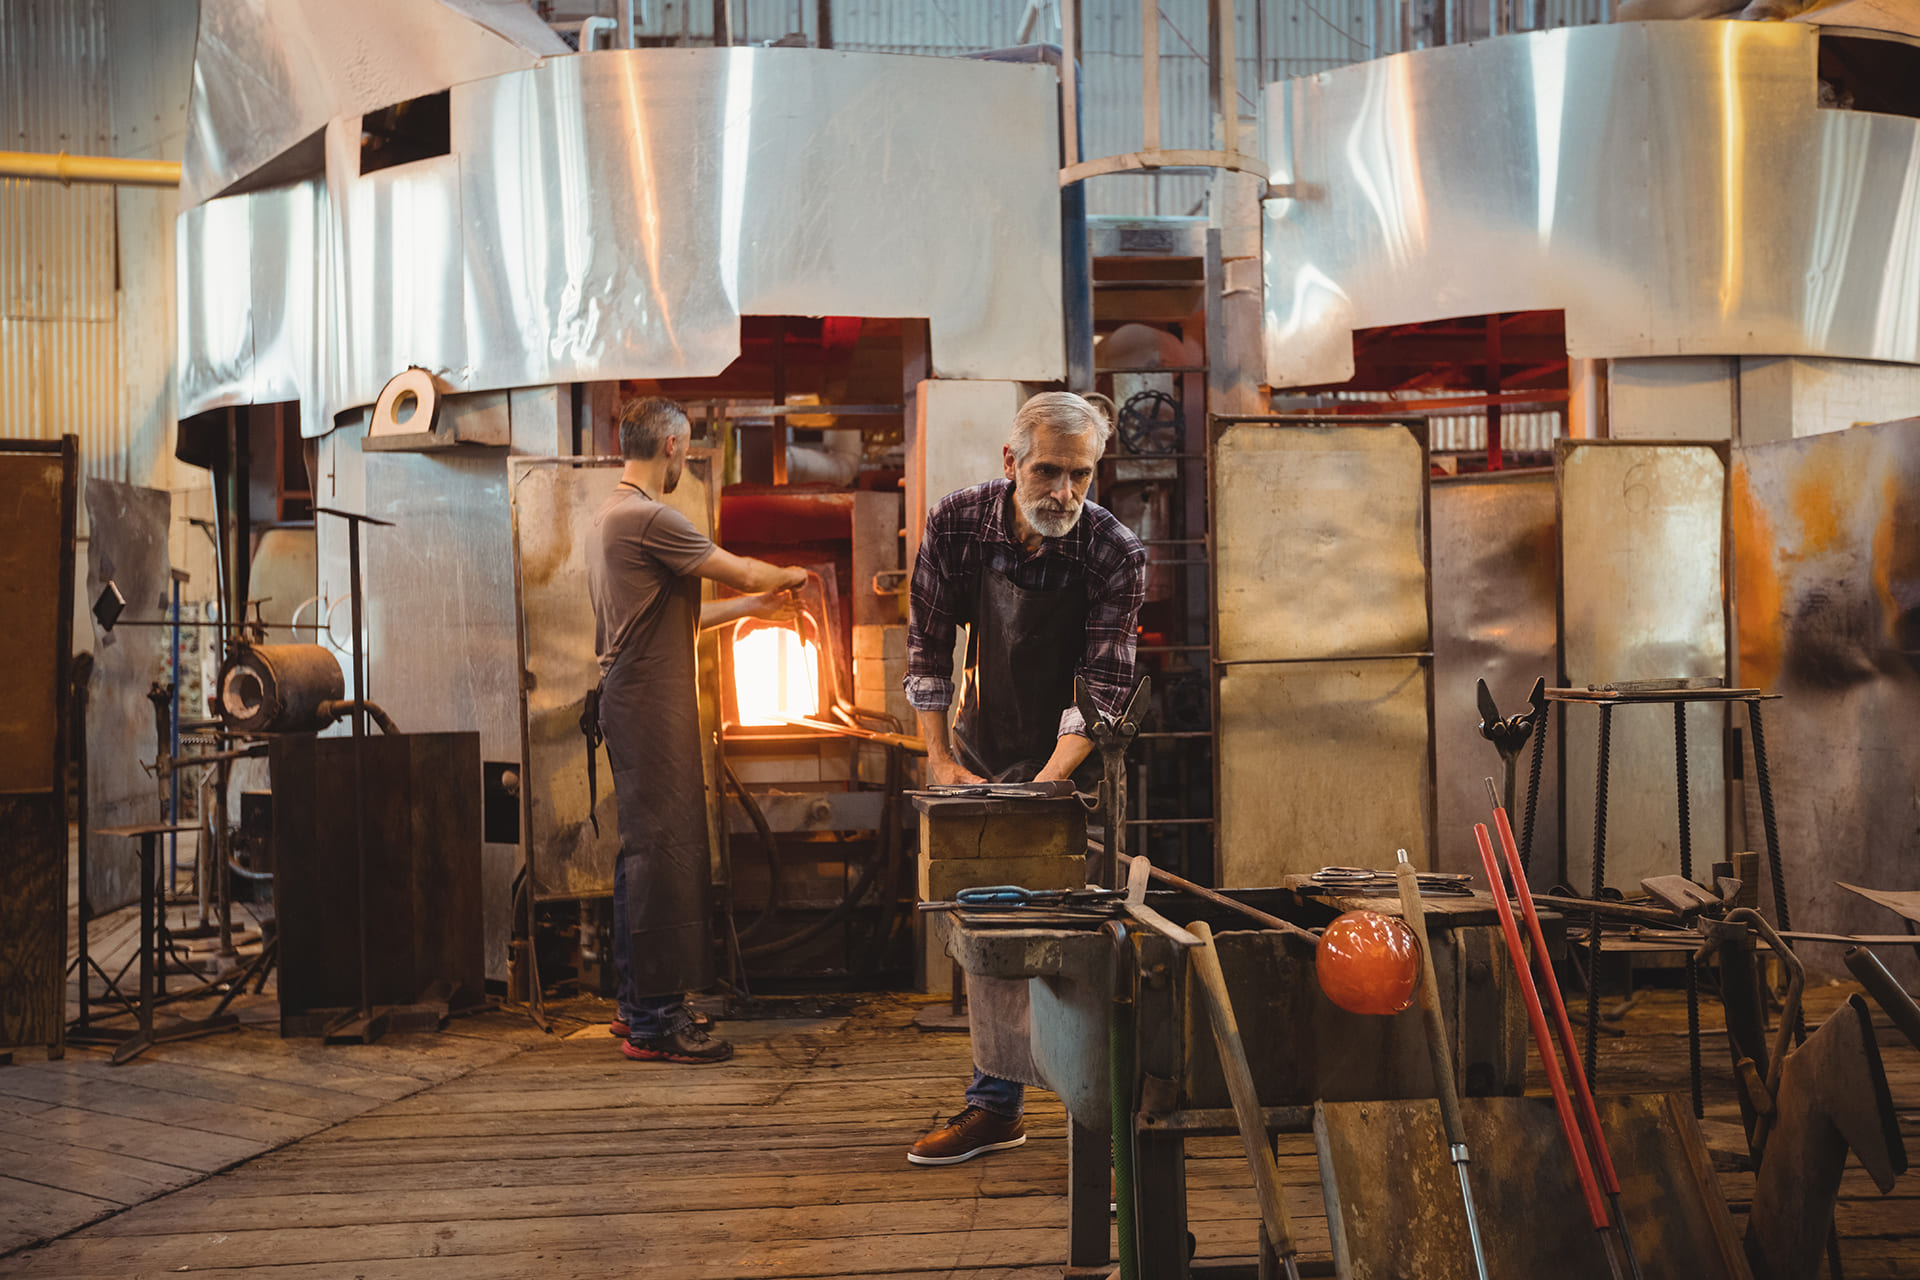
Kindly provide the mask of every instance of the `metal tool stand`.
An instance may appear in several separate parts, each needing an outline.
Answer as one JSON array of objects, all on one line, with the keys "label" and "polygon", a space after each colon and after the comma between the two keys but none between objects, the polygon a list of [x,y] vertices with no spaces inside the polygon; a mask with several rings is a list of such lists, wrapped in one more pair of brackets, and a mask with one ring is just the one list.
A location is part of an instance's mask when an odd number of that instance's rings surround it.
[{"label": "metal tool stand", "polygon": [[[68,1037],[78,1043],[118,1043],[110,1061],[115,1065],[125,1064],[156,1043],[195,1037],[238,1026],[238,1015],[221,1012],[204,1019],[170,1019],[168,1025],[156,1027],[155,1008],[164,990],[155,990],[159,959],[171,944],[164,922],[164,901],[158,885],[159,836],[196,829],[167,822],[95,830],[97,835],[138,839],[141,876],[141,924],[139,942],[139,999],[135,1010],[138,1025],[134,1028],[105,1028],[89,1022],[77,1026]],[[117,985],[110,983],[119,997]]]},{"label": "metal tool stand", "polygon": [[[1681,876],[1693,880],[1687,765],[1686,705],[1702,702],[1744,702],[1752,737],[1766,843],[1766,856],[1779,928],[1783,933],[1791,928],[1765,744],[1761,703],[1778,697],[1753,688],[1687,687],[1683,681],[1653,681],[1594,689],[1552,688],[1545,693],[1548,701],[1597,705],[1600,717],[1596,773],[1592,897],[1598,899],[1604,886],[1611,714],[1616,705],[1671,704],[1674,716]],[[1587,1015],[1583,1060],[1589,1082],[1595,1079],[1600,1000],[1598,980],[1601,951],[1599,916],[1589,914]],[[1686,963],[1691,1101],[1696,1119],[1703,1115],[1697,960],[1690,951]]]},{"label": "metal tool stand", "polygon": [[375,1015],[372,1002],[368,914],[368,869],[365,806],[364,750],[367,695],[363,640],[363,601],[360,529],[362,523],[391,528],[393,523],[357,513],[316,506],[313,511],[345,520],[348,526],[352,639],[351,650],[353,768],[354,778],[357,924],[359,979],[359,1002],[356,1009],[338,1019],[324,1036],[325,1042],[374,1042],[386,1031],[386,1018]]},{"label": "metal tool stand", "polygon": [[1116,888],[1121,882],[1119,868],[1126,853],[1127,799],[1127,753],[1138,732],[1150,699],[1151,679],[1143,676],[1129,697],[1120,716],[1111,719],[1104,714],[1079,678],[1075,682],[1075,698],[1089,735],[1101,757],[1103,772],[1100,797],[1100,811],[1106,827],[1104,848],[1097,859],[1097,882],[1101,888]]}]

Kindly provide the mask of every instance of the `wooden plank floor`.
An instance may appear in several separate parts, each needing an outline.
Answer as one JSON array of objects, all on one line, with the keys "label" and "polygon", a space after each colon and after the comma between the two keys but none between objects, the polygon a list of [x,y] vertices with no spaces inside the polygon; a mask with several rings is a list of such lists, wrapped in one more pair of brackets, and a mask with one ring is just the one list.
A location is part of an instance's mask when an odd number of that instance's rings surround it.
[{"label": "wooden plank floor", "polygon": [[[0,1259],[0,1276],[250,1275],[276,1277],[510,1277],[559,1267],[568,1277],[627,1276],[638,1270],[693,1280],[825,1276],[997,1278],[1058,1276],[1065,1253],[1065,1119],[1056,1099],[1032,1095],[1027,1146],[949,1169],[916,1169],[904,1162],[904,1145],[955,1106],[970,1068],[966,1037],[915,1030],[913,998],[877,995],[845,1019],[724,1024],[740,1050],[731,1064],[696,1068],[625,1062],[605,1032],[598,1002],[576,1002],[573,1034],[528,1045],[529,1032],[495,1016],[466,1025],[460,1038],[499,1036],[502,1058],[389,1100],[215,1176],[118,1213],[50,1244]],[[1920,1173],[1883,1198],[1850,1167],[1838,1216],[1848,1278],[1920,1276]],[[1676,992],[1654,992],[1632,1011],[1601,1050],[1604,1090],[1685,1089],[1684,1008]],[[1254,1247],[1257,1219],[1235,1140],[1194,1142],[1189,1163],[1191,1214],[1203,1257],[1246,1257]],[[1286,1138],[1281,1165],[1308,1259],[1327,1258],[1326,1226],[1309,1139]],[[263,1095],[237,1091],[231,1100],[261,1113],[325,1102],[289,1085],[328,1089],[285,1068],[295,1050],[258,1046]],[[1920,1132],[1920,1057],[1888,1028],[1881,1034],[1888,1071],[1909,1139]],[[1739,1146],[1723,1045],[1712,1005],[1706,1007],[1709,1117],[1719,1138]],[[385,1058],[335,1069],[395,1072],[426,1045],[387,1043]],[[1738,1224],[1752,1190],[1750,1173],[1721,1175]],[[146,1104],[137,1088],[173,1092],[163,1074],[150,1087],[128,1074],[118,1116]],[[1848,993],[1838,986],[1809,992],[1809,1016],[1817,1022]],[[38,1083],[5,1096],[41,1106]],[[75,1175],[76,1195],[105,1189]],[[265,1123],[245,1111],[227,1129]],[[460,1054],[438,1044],[440,1068]],[[226,1060],[235,1075],[251,1055]],[[177,1048],[215,1052],[215,1041]]]},{"label": "wooden plank floor", "polygon": [[[70,1045],[63,1060],[41,1061],[36,1048],[15,1053],[15,1065],[0,1069],[0,1253],[30,1245],[166,1194],[248,1159],[547,1040],[521,1017],[499,1014],[457,1021],[440,1035],[391,1036],[376,1045],[324,1047],[316,1040],[284,1041],[277,1033],[277,1007],[270,980],[264,996],[244,996],[232,1005],[243,1021],[239,1030],[154,1047],[126,1066],[109,1065],[110,1048]],[[138,908],[127,907],[94,921],[88,934],[93,954],[108,974],[117,974],[133,954],[138,932]],[[167,1011],[194,1016],[211,1007],[211,999],[169,1006]],[[79,1014],[77,973],[69,973],[68,1017]],[[69,908],[70,962],[77,945],[77,909]],[[174,906],[168,912],[177,925],[190,910]],[[123,989],[137,991],[137,977],[131,969]],[[191,841],[183,841],[182,859],[191,860]],[[176,991],[189,980],[175,977]]]}]

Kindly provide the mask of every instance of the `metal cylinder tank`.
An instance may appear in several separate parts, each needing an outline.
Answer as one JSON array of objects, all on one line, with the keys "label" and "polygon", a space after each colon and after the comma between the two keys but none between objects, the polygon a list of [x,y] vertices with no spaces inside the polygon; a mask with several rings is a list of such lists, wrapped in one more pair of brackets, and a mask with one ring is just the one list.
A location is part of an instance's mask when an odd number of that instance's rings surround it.
[{"label": "metal cylinder tank", "polygon": [[344,698],[344,676],[337,658],[326,648],[316,644],[253,645],[239,649],[225,662],[218,680],[218,714],[229,729],[244,732],[297,732],[319,730],[332,722],[320,712],[324,703]]}]

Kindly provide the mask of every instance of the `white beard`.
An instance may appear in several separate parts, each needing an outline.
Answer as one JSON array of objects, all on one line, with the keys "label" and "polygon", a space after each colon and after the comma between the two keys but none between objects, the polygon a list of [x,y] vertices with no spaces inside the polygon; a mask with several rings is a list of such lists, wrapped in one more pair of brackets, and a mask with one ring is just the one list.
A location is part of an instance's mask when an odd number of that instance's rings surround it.
[{"label": "white beard", "polygon": [[1042,499],[1046,506],[1030,505],[1022,500],[1019,504],[1021,513],[1030,525],[1045,538],[1055,539],[1063,537],[1073,529],[1081,515],[1084,502],[1074,502],[1070,509],[1062,511],[1055,506],[1050,499]]}]

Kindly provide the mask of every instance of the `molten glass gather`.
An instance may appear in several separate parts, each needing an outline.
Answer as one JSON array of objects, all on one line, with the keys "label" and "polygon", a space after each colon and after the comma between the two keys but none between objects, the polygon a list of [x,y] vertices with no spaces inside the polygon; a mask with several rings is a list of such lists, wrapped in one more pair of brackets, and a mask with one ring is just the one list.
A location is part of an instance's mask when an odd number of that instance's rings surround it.
[{"label": "molten glass gather", "polygon": [[803,639],[796,629],[782,626],[762,626],[738,635],[734,639],[733,670],[740,725],[769,725],[782,723],[789,717],[817,717],[820,713],[819,677],[820,663],[818,646]]},{"label": "molten glass gather", "polygon": [[1352,911],[1337,917],[1323,932],[1316,951],[1316,971],[1324,993],[1338,1006],[1354,1013],[1388,1015],[1402,1011],[1411,1005],[1422,961],[1411,929],[1401,920],[1368,911]]}]

